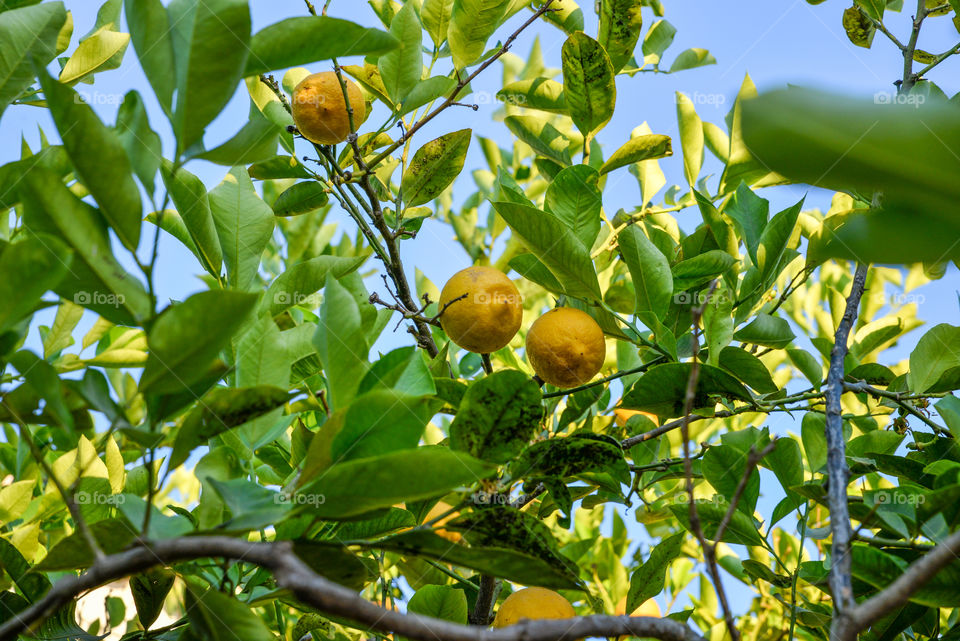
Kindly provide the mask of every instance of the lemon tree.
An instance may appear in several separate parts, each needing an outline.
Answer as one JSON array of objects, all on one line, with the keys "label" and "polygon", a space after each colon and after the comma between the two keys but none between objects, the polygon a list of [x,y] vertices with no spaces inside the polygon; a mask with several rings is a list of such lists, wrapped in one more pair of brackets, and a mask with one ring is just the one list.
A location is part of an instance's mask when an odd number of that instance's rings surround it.
[{"label": "lemon tree", "polygon": [[[40,132],[19,130],[0,178],[0,638],[157,640],[220,639],[482,641],[548,641],[597,637],[678,640],[956,639],[960,634],[960,448],[960,328],[952,320],[925,327],[910,296],[932,280],[957,277],[957,101],[934,82],[939,66],[960,50],[924,51],[924,25],[960,23],[958,3],[920,0],[904,34],[897,30],[902,1],[807,2],[845,29],[853,47],[889,47],[903,62],[894,92],[859,99],[790,88],[761,94],[746,76],[725,118],[703,119],[690,95],[676,95],[677,136],[638,121],[628,137],[609,125],[639,108],[619,97],[628,86],[656,90],[650,74],[711,73],[714,56],[701,46],[677,52],[671,7],[656,0],[370,0],[367,14],[343,0],[296,4],[300,14],[267,24],[247,0],[108,0],[95,8],[77,2],[0,0],[0,118],[39,113]],[[792,183],[831,190],[829,209],[783,200]],[[631,206],[610,207],[617,183],[637,188]],[[536,30],[549,30],[563,46],[542,48]]]}]

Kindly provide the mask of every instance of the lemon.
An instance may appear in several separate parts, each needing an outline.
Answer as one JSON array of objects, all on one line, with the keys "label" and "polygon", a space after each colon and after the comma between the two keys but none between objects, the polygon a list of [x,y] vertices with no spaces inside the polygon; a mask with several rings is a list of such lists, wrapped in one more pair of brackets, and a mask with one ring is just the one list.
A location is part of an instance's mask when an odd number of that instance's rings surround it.
[{"label": "lemon", "polygon": [[638,415],[644,416],[650,420],[655,424],[659,425],[659,420],[656,415],[643,411],[620,408],[613,409],[616,423],[619,427],[624,427],[631,417]]},{"label": "lemon", "polygon": [[522,299],[515,285],[505,274],[491,267],[475,266],[459,271],[448,280],[441,291],[439,306],[442,311],[440,322],[447,336],[457,345],[469,351],[479,353],[491,353],[507,345],[519,329],[522,319]]},{"label": "lemon", "polygon": [[[662,617],[661,611],[656,601],[652,599],[648,599],[635,610],[629,616],[654,617],[658,618]],[[615,612],[616,615],[622,615],[626,614],[626,597],[623,597],[617,605]]]},{"label": "lemon", "polygon": [[561,307],[549,311],[534,322],[526,336],[526,352],[528,360],[541,379],[558,387],[565,388],[573,387],[587,382],[600,371],[604,361],[606,349],[603,331],[590,315],[577,309]]},{"label": "lemon", "polygon": [[506,598],[498,610],[493,625],[496,628],[506,627],[517,623],[523,619],[562,619],[575,617],[576,613],[569,601],[557,592],[542,587],[531,587],[514,592]]},{"label": "lemon", "polygon": [[[453,543],[459,543],[462,539],[462,535],[458,531],[444,529],[443,525],[449,521],[460,515],[457,511],[436,522],[433,526],[437,535]],[[424,518],[424,522],[428,522],[451,510],[452,506],[445,502],[440,501],[431,509]]]},{"label": "lemon", "polygon": [[[291,102],[292,115],[297,128],[303,136],[314,143],[327,144],[335,144],[345,140],[351,131],[350,120],[339,79],[334,72],[327,71],[313,74],[303,79],[294,89]],[[366,106],[360,89],[350,79],[345,79],[350,106],[353,111],[353,121],[356,127],[363,122],[366,112]]]}]

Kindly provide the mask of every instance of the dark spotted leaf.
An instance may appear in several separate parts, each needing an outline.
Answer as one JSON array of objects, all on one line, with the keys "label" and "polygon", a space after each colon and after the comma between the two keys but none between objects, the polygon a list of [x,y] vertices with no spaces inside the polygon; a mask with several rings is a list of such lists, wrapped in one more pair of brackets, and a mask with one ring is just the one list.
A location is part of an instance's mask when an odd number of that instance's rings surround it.
[{"label": "dark spotted leaf", "polygon": [[[691,363],[666,363],[652,368],[639,378],[631,389],[625,395],[621,406],[627,409],[636,409],[651,412],[663,418],[679,416],[683,413],[686,389],[691,369]],[[748,390],[735,378],[718,368],[703,364],[700,369],[693,406],[693,410],[714,407],[719,398],[733,399],[751,401],[751,396]]]},{"label": "dark spotted leaf", "polygon": [[161,610],[166,597],[174,583],[175,575],[172,571],[161,568],[156,568],[134,576],[129,579],[129,586],[135,605],[139,622],[147,630],[156,620]]},{"label": "dark spotted leaf", "polygon": [[524,451],[511,466],[514,477],[527,479],[547,477],[561,478],[589,472],[610,472],[616,475],[626,472],[626,464],[622,448],[610,441],[573,436],[565,438],[553,438],[533,444]]},{"label": "dark spotted leaf", "polygon": [[291,396],[284,390],[267,384],[243,388],[217,388],[208,393],[203,399],[185,418],[176,436],[169,464],[174,467],[181,465],[195,448],[206,443],[211,438],[269,412],[287,402]]},{"label": "dark spotted leaf", "polygon": [[423,205],[436,197],[460,174],[464,164],[471,137],[471,129],[461,129],[444,135],[427,143],[418,149],[402,177],[401,187],[404,202],[409,206]]},{"label": "dark spotted leaf", "polygon": [[502,370],[477,381],[469,387],[461,403],[456,417],[450,427],[451,448],[465,451],[481,459],[499,463],[506,463],[522,451],[536,431],[542,414],[540,389],[528,375],[516,370]]},{"label": "dark spotted leaf", "polygon": [[599,43],[582,32],[576,32],[567,39],[562,48],[561,54],[566,102],[570,114],[579,131],[587,136],[601,129],[612,118],[616,97],[616,86],[614,80],[614,69],[607,54]]}]

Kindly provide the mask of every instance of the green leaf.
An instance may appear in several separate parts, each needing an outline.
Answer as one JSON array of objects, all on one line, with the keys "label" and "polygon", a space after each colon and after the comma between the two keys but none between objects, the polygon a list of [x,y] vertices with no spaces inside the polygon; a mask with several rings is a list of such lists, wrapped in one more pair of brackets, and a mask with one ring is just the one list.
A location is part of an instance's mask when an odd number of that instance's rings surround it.
[{"label": "green leaf", "polygon": [[600,0],[598,40],[609,55],[614,72],[618,72],[630,61],[642,30],[642,20],[641,9],[644,4],[642,0]]},{"label": "green leaf", "polygon": [[257,303],[258,295],[222,290],[212,290],[198,293],[166,309],[155,321],[148,334],[149,355],[139,386],[140,392],[175,393],[202,377],[213,360],[244,322]]},{"label": "green leaf", "polygon": [[[181,154],[201,140],[205,129],[223,109],[232,97],[243,75],[250,48],[251,20],[247,0],[173,0],[168,7],[171,38],[176,70],[176,103],[173,113],[172,123],[177,142],[177,155]],[[249,57],[256,60],[256,52]]]},{"label": "green leaf", "polygon": [[524,552],[501,547],[470,547],[454,544],[430,531],[414,530],[382,539],[376,543],[376,548],[407,555],[426,557],[457,566],[469,568],[482,573],[530,586],[534,585],[557,589],[580,589],[582,585],[555,566]]},{"label": "green leaf", "polygon": [[719,354],[719,366],[739,379],[761,394],[766,394],[775,392],[779,389],[772,379],[770,372],[760,359],[742,348],[731,346],[725,346]]},{"label": "green leaf", "polygon": [[953,346],[960,344],[960,328],[946,324],[939,324],[927,331],[920,339],[910,356],[910,370],[907,376],[908,388],[918,393],[927,392],[935,393],[953,390],[960,386],[960,354]]},{"label": "green leaf", "polygon": [[275,215],[283,217],[301,215],[320,208],[327,204],[329,198],[321,183],[314,181],[297,182],[281,193],[273,203],[273,210]]},{"label": "green leaf", "polygon": [[947,426],[953,431],[960,430],[960,399],[955,396],[948,395],[938,401],[935,405],[936,410]]},{"label": "green leaf", "polygon": [[621,231],[618,242],[622,256],[630,271],[636,298],[635,313],[642,322],[649,327],[654,326],[665,316],[673,295],[674,283],[668,260],[647,237],[638,225],[630,225]]},{"label": "green leaf", "polygon": [[667,571],[672,562],[680,556],[685,534],[681,532],[663,540],[651,549],[650,554],[640,567],[635,570],[630,577],[630,581],[626,605],[626,613],[632,613],[649,599],[660,594],[664,587]]},{"label": "green leaf", "polygon": [[801,427],[801,433],[804,450],[810,470],[815,473],[820,471],[827,463],[827,447],[825,433],[826,426],[824,414],[812,412],[806,412],[803,417]]},{"label": "green leaf", "polygon": [[447,38],[448,28],[454,3],[454,0],[424,0],[421,8],[420,15],[425,29],[438,50]]},{"label": "green leaf", "polygon": [[162,176],[169,194],[181,217],[190,237],[198,251],[198,255],[204,268],[212,275],[219,278],[222,261],[222,252],[213,216],[205,187],[200,179],[181,167],[172,174],[173,165],[166,160],[163,167]]},{"label": "green leaf", "polygon": [[57,243],[49,250],[44,240],[37,238],[27,238],[23,240],[7,245],[0,254],[0,274],[5,275],[0,281],[0,300],[3,304],[0,308],[0,334],[11,328],[32,312],[44,293],[57,287],[68,271],[73,258],[72,253],[61,243]]},{"label": "green leaf", "polygon": [[347,406],[357,391],[361,379],[369,367],[367,358],[369,349],[358,302],[342,284],[328,273],[323,303],[320,312],[320,320],[313,342],[324,366],[330,397],[330,407],[338,409]]},{"label": "green leaf", "polygon": [[680,292],[697,287],[706,283],[721,275],[733,266],[736,261],[730,254],[722,250],[711,250],[677,263],[672,269],[674,291]]},{"label": "green leaf", "polygon": [[125,271],[113,256],[107,231],[97,210],[77,198],[61,181],[59,177],[47,170],[37,167],[25,175],[20,185],[20,191],[25,205],[24,220],[25,226],[35,233],[51,235],[43,237],[43,244],[59,261],[65,253],[59,238],[73,251],[73,257],[66,275],[54,289],[60,296],[92,310],[114,323],[137,325],[150,314],[151,300],[141,284],[131,275]]},{"label": "green leaf", "polygon": [[[735,446],[726,443],[710,447],[701,460],[701,471],[704,477],[717,492],[729,502],[732,501],[737,488],[746,471],[746,466],[749,453]],[[759,475],[754,468],[751,473],[737,506],[737,510],[749,516],[755,512],[760,489],[760,480]]]},{"label": "green leaf", "polygon": [[321,518],[346,519],[405,501],[415,501],[439,496],[457,487],[471,485],[495,472],[495,466],[441,446],[422,446],[414,449],[403,450],[380,456],[338,463],[327,468],[315,479],[303,479],[308,482],[298,491],[304,503],[311,497],[318,497],[311,505],[311,515]]},{"label": "green leaf", "polygon": [[450,427],[450,445],[453,449],[467,452],[478,458],[497,463],[506,463],[516,456],[526,446],[537,430],[542,413],[540,391],[534,380],[522,372],[514,370],[501,370],[476,381],[468,389],[461,402],[456,416]]},{"label": "green leaf", "polygon": [[84,102],[74,90],[50,77],[44,69],[38,69],[38,75],[47,103],[64,145],[80,179],[100,206],[103,215],[126,248],[133,250],[137,248],[141,226],[141,202],[139,192],[131,174],[131,165],[118,133],[103,124],[91,107]]},{"label": "green leaf", "polygon": [[49,579],[41,573],[33,572],[31,567],[14,545],[4,538],[0,538],[0,562],[9,576],[26,598],[32,602],[42,599],[49,590],[51,586]]},{"label": "green leaf", "polygon": [[684,94],[676,91],[677,114],[680,131],[681,146],[683,150],[684,172],[687,182],[692,188],[696,183],[702,166],[704,154],[704,135],[702,122],[696,112],[693,102]]},{"label": "green leaf", "polygon": [[416,592],[410,599],[407,605],[407,611],[418,614],[465,625],[467,624],[467,600],[463,590],[443,585],[425,585]]},{"label": "green leaf", "polygon": [[[294,544],[294,553],[309,567],[316,573],[357,592],[363,589],[372,579],[376,578],[376,563],[370,563],[368,559],[360,557],[352,552],[345,546],[334,543],[298,540]],[[337,534],[341,536],[350,524],[348,523],[339,529]]]},{"label": "green leaf", "polygon": [[704,333],[709,354],[708,361],[710,365],[718,366],[723,349],[727,347],[732,340],[734,331],[734,320],[732,315],[733,307],[733,301],[726,286],[720,285],[708,299],[704,308],[703,319]]},{"label": "green leaf", "polygon": [[413,346],[395,349],[384,355],[374,363],[360,383],[358,394],[362,394],[375,389],[391,389],[397,393],[412,396],[432,396],[437,394],[437,388],[424,353]]},{"label": "green leaf", "polygon": [[32,388],[45,403],[45,411],[55,417],[60,426],[72,431],[74,424],[74,420],[65,400],[64,390],[57,372],[54,367],[29,350],[20,350],[9,357],[9,361],[17,370],[30,388]]},{"label": "green leaf", "polygon": [[759,239],[757,251],[757,264],[765,289],[771,285],[779,275],[777,270],[795,228],[803,202],[803,199],[795,205],[775,215],[765,227]]},{"label": "green leaf", "polygon": [[781,437],[777,441],[773,451],[762,460],[761,464],[773,471],[787,495],[794,500],[794,507],[801,505],[802,501],[791,488],[801,485],[804,481],[804,467],[800,445],[793,437]]},{"label": "green leaf", "polygon": [[556,161],[562,165],[570,165],[570,154],[569,149],[575,141],[570,140],[566,135],[554,127],[544,116],[508,116],[503,120],[507,127],[517,138],[531,147],[536,153]]},{"label": "green leaf", "polygon": [[672,43],[676,34],[676,29],[672,24],[665,20],[657,20],[649,29],[644,38],[642,49],[644,56],[644,63],[649,63],[659,67],[663,54]]},{"label": "green leaf", "polygon": [[[584,27],[584,23],[583,12],[574,0],[554,0],[550,6],[551,11],[544,14],[544,19],[556,25],[568,35],[578,31],[583,31]],[[538,8],[543,5],[545,0],[535,0],[532,8]]]},{"label": "green leaf", "polygon": [[[735,510],[729,524],[723,534],[721,542],[751,546],[764,546],[764,540],[751,517],[739,510]],[[713,540],[728,508],[726,501],[716,496],[711,500],[699,500],[695,502],[696,510],[701,522],[704,535],[708,540]],[[673,515],[690,531],[690,519],[689,506],[685,504],[668,506]]]},{"label": "green leaf", "polygon": [[170,117],[172,113],[173,95],[177,82],[173,46],[169,21],[167,12],[160,0],[124,0],[126,20],[134,47],[143,70],[164,112]]},{"label": "green leaf", "polygon": [[284,389],[267,385],[260,385],[251,387],[231,388],[216,388],[207,393],[196,407],[185,417],[175,438],[169,464],[173,467],[178,467],[184,463],[192,451],[212,438],[282,406],[289,400],[290,396]]},{"label": "green leaf", "polygon": [[[754,156],[754,145],[746,140],[743,125],[745,107],[752,99],[757,97],[757,90],[751,78],[746,74],[731,112],[728,116],[730,134],[729,139],[729,155],[721,180],[719,193],[728,193],[735,190],[742,183],[754,186],[763,186],[788,182],[781,176],[775,173],[776,167],[765,161],[759,161]],[[798,115],[807,125],[806,114]]]},{"label": "green leaf", "polygon": [[544,203],[545,209],[566,225],[580,241],[585,248],[592,248],[601,227],[602,195],[598,187],[599,175],[594,168],[582,164],[562,169],[547,186]]},{"label": "green leaf", "polygon": [[749,324],[737,331],[734,335],[734,339],[747,343],[778,349],[784,348],[792,342],[795,336],[788,322],[781,318],[762,313],[757,315]]},{"label": "green leaf", "polygon": [[[691,369],[691,363],[665,363],[651,368],[637,380],[631,389],[624,395],[622,406],[627,409],[636,409],[651,412],[663,418],[679,416],[683,414],[685,396]],[[708,365],[701,365],[694,397],[693,409],[711,408],[715,406],[718,398],[724,398],[751,401],[750,392],[733,377],[719,369]]]},{"label": "green leaf", "polygon": [[445,523],[444,527],[462,532],[472,546],[487,546],[505,548],[523,552],[547,562],[559,570],[566,573],[571,581],[577,582],[579,572],[578,567],[559,551],[559,544],[548,526],[532,514],[518,510],[511,506],[490,505],[459,516]]},{"label": "green leaf", "polygon": [[134,172],[151,197],[154,192],[156,175],[162,162],[162,147],[159,135],[150,128],[148,117],[143,101],[138,92],[131,91],[126,94],[118,112],[115,128],[119,134],[121,142],[129,158]]},{"label": "green leaf", "polygon": [[209,192],[208,198],[227,273],[228,282],[239,290],[246,290],[252,286],[259,270],[262,254],[272,235],[275,223],[273,211],[258,195],[244,167],[234,167],[219,185]]},{"label": "green leaf", "polygon": [[549,78],[538,77],[536,78],[519,80],[506,84],[497,94],[497,99],[508,104],[550,113],[567,114],[567,107],[562,84]]},{"label": "green leaf", "polygon": [[[263,115],[259,110],[252,109],[250,118],[234,136],[212,149],[189,156],[218,164],[229,166],[252,163],[271,158],[276,154],[278,138],[284,130],[279,125]],[[290,118],[284,111],[285,117]]]},{"label": "green leaf", "polygon": [[[84,308],[64,299],[58,307],[56,316],[48,332],[43,338],[43,358],[49,359],[68,347],[74,344],[74,339],[72,335],[84,313]],[[3,260],[0,256],[0,270],[3,270]],[[0,293],[0,298],[4,294]]]},{"label": "green leaf", "polygon": [[345,257],[324,255],[297,263],[282,273],[270,284],[259,306],[265,311],[273,318],[293,306],[306,304],[312,308],[316,307],[314,295],[322,288],[327,281],[328,274],[332,274],[334,279],[339,279],[356,270],[365,261],[365,257]]},{"label": "green leaf", "polygon": [[71,85],[84,80],[99,72],[118,68],[122,61],[123,55],[130,41],[130,34],[118,32],[104,27],[90,36],[82,40],[61,71],[59,78],[60,82]]},{"label": "green leaf", "polygon": [[600,169],[600,174],[605,174],[615,169],[638,162],[671,156],[673,152],[670,136],[655,134],[634,136],[610,156]]},{"label": "green leaf", "polygon": [[431,103],[447,96],[456,88],[457,81],[447,76],[435,76],[419,82],[412,88],[403,101],[397,115],[402,116],[412,112],[420,107]]},{"label": "green leaf", "polygon": [[791,362],[793,363],[815,388],[819,390],[823,379],[823,370],[820,361],[811,354],[805,350],[797,348],[790,348],[786,350]]},{"label": "green leaf", "polygon": [[532,207],[510,202],[496,202],[492,205],[517,235],[540,261],[548,267],[570,295],[599,301],[601,295],[595,269],[588,251],[574,234],[565,225],[552,215]]},{"label": "green leaf", "polygon": [[48,64],[57,54],[56,48],[58,36],[68,17],[62,2],[51,2],[33,6],[28,6],[0,13],[0,40],[3,44],[3,56],[0,56],[0,116],[7,106],[32,84],[34,78],[33,58],[41,66]]},{"label": "green leaf", "polygon": [[577,32],[570,36],[563,45],[561,54],[564,83],[564,92],[569,112],[578,129],[587,137],[603,128],[613,115],[616,98],[615,72],[609,57],[600,44],[582,32]]},{"label": "green leaf", "polygon": [[510,0],[454,0],[447,35],[455,69],[463,69],[475,62],[484,52],[488,40],[506,16],[506,12],[511,3]]},{"label": "green leaf", "polygon": [[462,129],[444,135],[427,143],[418,149],[402,177],[401,188],[404,201],[409,206],[416,206],[424,204],[440,195],[454,180],[463,168],[471,137],[471,129]]},{"label": "green leaf", "polygon": [[759,265],[758,252],[760,239],[767,224],[769,209],[769,202],[759,197],[745,184],[741,183],[723,211],[737,224],[751,259],[755,265]]},{"label": "green leaf", "polygon": [[587,434],[539,441],[526,448],[511,464],[511,470],[515,478],[560,478],[588,473],[610,473],[616,478],[628,475],[623,450],[615,440],[607,440],[602,437],[594,438],[592,434]]},{"label": "green leaf", "polygon": [[375,389],[356,397],[347,409],[344,424],[334,437],[331,447],[331,455],[334,463],[377,456],[395,451],[416,448],[435,407],[429,397],[407,395],[392,389]]},{"label": "green leaf", "polygon": [[[275,637],[256,613],[251,608],[232,597],[218,591],[195,579],[186,581],[184,596],[184,610],[192,631],[199,638],[211,641],[235,641],[239,638],[245,641],[275,641]],[[225,625],[224,621],[229,621],[229,625]]]},{"label": "green leaf", "polygon": [[163,604],[174,582],[176,576],[172,571],[161,568],[155,568],[131,577],[129,581],[129,586],[135,605],[139,622],[144,629],[148,629],[156,620],[162,610]]},{"label": "green leaf", "polygon": [[422,59],[422,28],[414,4],[406,3],[393,17],[390,28],[390,33],[400,45],[378,58],[378,68],[388,95],[394,103],[400,103],[420,80],[423,66]]},{"label": "green leaf", "polygon": [[375,56],[385,54],[400,44],[392,35],[379,30],[366,28],[349,21],[326,16],[301,16],[289,18],[273,24],[257,32],[250,41],[250,53],[243,76],[254,76],[270,71],[305,65],[328,59],[357,55],[368,55]]},{"label": "green leaf", "polygon": [[670,67],[669,73],[675,73],[675,72],[708,65],[716,64],[717,62],[715,58],[708,50],[700,48],[690,48],[680,53]]}]

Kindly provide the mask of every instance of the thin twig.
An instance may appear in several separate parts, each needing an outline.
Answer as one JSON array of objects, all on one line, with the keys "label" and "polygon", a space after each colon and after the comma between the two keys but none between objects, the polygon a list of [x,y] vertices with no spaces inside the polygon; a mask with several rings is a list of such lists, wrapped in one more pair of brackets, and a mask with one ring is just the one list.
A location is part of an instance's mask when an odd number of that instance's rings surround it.
[{"label": "thin twig", "polygon": [[829,578],[835,614],[831,629],[838,625],[856,605],[852,588],[851,527],[848,505],[847,490],[849,471],[846,460],[841,401],[844,388],[844,362],[848,348],[847,343],[853,324],[856,319],[867,276],[867,264],[860,263],[857,267],[842,319],[836,331],[825,388],[826,406],[826,428],[828,483],[828,502],[832,535],[832,548]]}]

